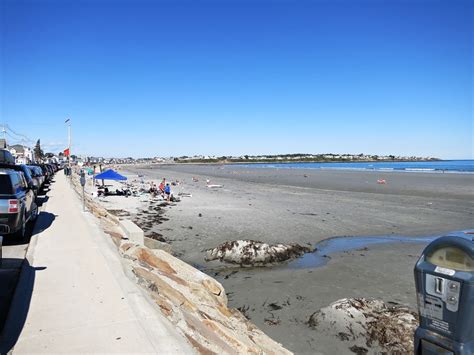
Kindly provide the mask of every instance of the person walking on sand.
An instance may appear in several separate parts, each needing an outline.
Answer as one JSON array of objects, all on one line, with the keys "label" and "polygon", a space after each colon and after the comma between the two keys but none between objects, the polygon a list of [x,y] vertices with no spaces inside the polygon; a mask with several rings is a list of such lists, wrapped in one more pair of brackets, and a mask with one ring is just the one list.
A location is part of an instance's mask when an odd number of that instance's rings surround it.
[{"label": "person walking on sand", "polygon": [[169,202],[171,197],[171,187],[169,183],[167,183],[164,189],[164,192],[166,196],[167,201]]}]

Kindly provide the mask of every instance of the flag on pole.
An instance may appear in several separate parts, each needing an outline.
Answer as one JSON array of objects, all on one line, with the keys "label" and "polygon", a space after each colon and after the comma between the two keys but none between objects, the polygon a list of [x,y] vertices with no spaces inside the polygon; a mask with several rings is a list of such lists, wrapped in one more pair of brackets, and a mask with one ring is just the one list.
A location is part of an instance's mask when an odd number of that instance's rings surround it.
[{"label": "flag on pole", "polygon": [[70,151],[68,147],[67,149],[64,150],[64,155],[68,157],[70,155]]}]

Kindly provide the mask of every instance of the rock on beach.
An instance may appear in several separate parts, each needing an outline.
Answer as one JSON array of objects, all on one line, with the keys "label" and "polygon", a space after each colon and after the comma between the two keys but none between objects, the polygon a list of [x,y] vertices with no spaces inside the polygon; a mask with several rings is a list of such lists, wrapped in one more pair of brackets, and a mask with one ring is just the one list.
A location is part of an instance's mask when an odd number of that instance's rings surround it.
[{"label": "rock on beach", "polygon": [[206,261],[218,260],[238,264],[245,266],[262,265],[281,262],[295,258],[312,251],[311,247],[299,245],[295,243],[289,244],[269,244],[258,241],[250,240],[237,240],[223,243],[214,248],[206,250]]},{"label": "rock on beach", "polygon": [[357,353],[397,353],[404,354],[413,353],[413,338],[418,322],[416,313],[404,306],[394,303],[387,303],[377,299],[355,298],[346,298],[337,301],[311,315],[308,322],[309,326],[316,330],[338,338],[347,343],[348,348]]}]

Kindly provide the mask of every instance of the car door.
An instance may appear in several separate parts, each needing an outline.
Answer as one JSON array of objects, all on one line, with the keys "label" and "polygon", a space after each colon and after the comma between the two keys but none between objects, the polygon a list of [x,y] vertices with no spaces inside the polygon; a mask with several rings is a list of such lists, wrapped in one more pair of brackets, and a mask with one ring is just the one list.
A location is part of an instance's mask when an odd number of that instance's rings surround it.
[{"label": "car door", "polygon": [[16,198],[19,202],[19,211],[26,211],[27,214],[27,200],[26,191],[23,186],[24,185],[23,180],[22,173],[15,171],[16,172],[11,172],[11,180],[13,188],[14,191],[13,191]]},{"label": "car door", "polygon": [[27,218],[29,218],[33,209],[33,205],[35,198],[34,194],[33,189],[31,189],[24,175],[20,171],[21,181],[21,188],[23,191],[25,195],[25,203]]}]

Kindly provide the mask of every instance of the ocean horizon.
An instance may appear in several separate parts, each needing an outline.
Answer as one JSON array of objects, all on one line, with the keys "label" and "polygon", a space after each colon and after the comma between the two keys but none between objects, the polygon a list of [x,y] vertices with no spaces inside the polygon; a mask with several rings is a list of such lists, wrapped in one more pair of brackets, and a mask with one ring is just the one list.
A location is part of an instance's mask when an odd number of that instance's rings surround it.
[{"label": "ocean horizon", "polygon": [[270,168],[281,169],[331,169],[373,171],[415,172],[450,173],[474,173],[474,160],[439,160],[437,161],[403,162],[300,162],[262,163],[240,164],[226,164],[244,167]]}]

